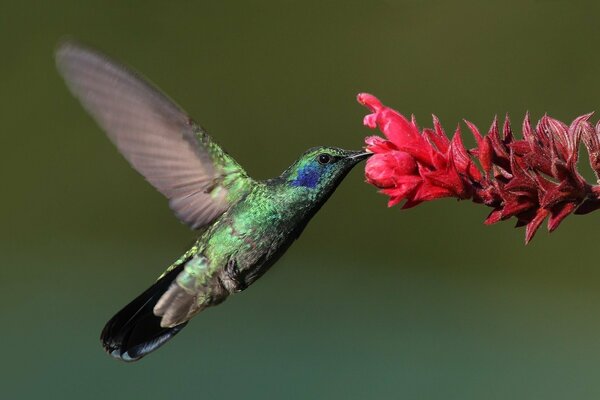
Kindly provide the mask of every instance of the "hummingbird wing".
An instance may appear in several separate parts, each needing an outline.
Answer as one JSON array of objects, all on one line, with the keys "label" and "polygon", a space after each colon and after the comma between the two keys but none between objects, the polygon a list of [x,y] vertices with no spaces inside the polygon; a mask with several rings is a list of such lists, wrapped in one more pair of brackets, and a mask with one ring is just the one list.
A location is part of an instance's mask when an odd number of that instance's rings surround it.
[{"label": "hummingbird wing", "polygon": [[168,198],[170,207],[180,219],[194,229],[199,228],[215,219],[246,193],[252,181],[236,161],[215,144],[205,131],[168,97],[133,71],[102,54],[72,42],[66,42],[59,46],[56,53],[57,66],[71,91],[81,102],[132,166],[161,193]]}]

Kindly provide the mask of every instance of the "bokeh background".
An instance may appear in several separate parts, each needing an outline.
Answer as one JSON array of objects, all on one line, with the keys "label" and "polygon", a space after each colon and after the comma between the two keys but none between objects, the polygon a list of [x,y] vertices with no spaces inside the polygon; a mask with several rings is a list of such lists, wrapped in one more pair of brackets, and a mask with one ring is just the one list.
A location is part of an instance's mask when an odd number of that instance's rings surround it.
[{"label": "bokeh background", "polygon": [[97,338],[106,319],[148,286],[192,241],[195,235],[173,217],[164,199],[131,169],[66,89],[54,67],[53,50],[62,37],[72,37],[99,48],[141,71],[175,99],[258,179],[278,174],[307,147],[323,144],[357,149],[369,132],[361,123],[366,111],[355,102],[356,93],[367,90],[402,112],[415,114],[422,126],[431,126],[430,113],[436,113],[449,131],[465,116],[485,130],[495,114],[511,113],[517,127],[527,109],[536,120],[545,112],[567,121],[600,107],[598,7],[593,2],[541,1],[498,2],[396,1],[277,1],[119,2],[62,0],[49,2],[1,2],[0,7],[0,113],[1,128],[0,271],[0,397],[7,399],[245,398],[250,399],[598,399],[600,395],[600,214],[568,218],[552,236],[541,230],[531,245],[523,246],[524,233],[507,222],[488,228],[481,223],[489,210],[471,203],[441,200],[406,211],[386,208],[386,199],[364,182],[361,167],[353,172],[282,260],[249,290],[202,314],[167,346],[136,364],[118,363],[103,353]]}]

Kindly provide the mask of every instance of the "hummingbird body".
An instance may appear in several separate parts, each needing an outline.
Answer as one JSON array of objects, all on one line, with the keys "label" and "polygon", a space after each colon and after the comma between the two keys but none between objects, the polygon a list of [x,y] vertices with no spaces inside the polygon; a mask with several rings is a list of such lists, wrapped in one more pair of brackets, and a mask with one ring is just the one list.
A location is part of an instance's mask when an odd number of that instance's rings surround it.
[{"label": "hummingbird body", "polygon": [[[326,151],[334,157],[346,157],[349,152],[334,148],[321,147],[310,150],[279,177],[262,182],[251,181],[240,200],[208,227],[188,252],[164,273],[183,265],[183,270],[176,279],[176,283],[157,304],[154,309],[156,315],[162,316],[161,325],[167,328],[181,324],[206,307],[221,303],[232,293],[242,291],[268,270],[302,232],[308,222],[333,192],[349,170],[318,165],[317,156]],[[189,309],[178,304],[177,298],[190,301]],[[350,158],[348,163],[355,163],[356,159]],[[326,170],[338,178],[333,179]],[[183,292],[189,293],[191,297],[184,296]]]},{"label": "hummingbird body", "polygon": [[157,282],[122,309],[107,323],[100,336],[105,350],[114,357],[126,361],[135,361],[159,347],[180,331],[192,317],[207,307],[221,303],[231,294],[245,289],[268,270],[300,235],[309,221],[327,200],[354,165],[371,154],[358,151],[348,151],[333,147],[316,147],[308,150],[278,177],[263,181],[255,181],[195,123],[168,98],[134,72],[98,53],[73,43],[65,43],[57,50],[57,65],[70,88],[136,170],[169,199],[169,204],[178,217],[194,229],[201,229],[201,234],[192,247],[160,276]]}]

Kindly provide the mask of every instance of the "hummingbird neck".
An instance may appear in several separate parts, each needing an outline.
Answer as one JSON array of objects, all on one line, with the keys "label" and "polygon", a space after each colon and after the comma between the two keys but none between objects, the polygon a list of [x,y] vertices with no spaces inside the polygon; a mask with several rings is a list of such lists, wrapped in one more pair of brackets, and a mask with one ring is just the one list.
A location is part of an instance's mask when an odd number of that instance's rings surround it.
[{"label": "hummingbird neck", "polygon": [[297,212],[300,214],[314,215],[330,197],[344,178],[345,174],[324,187],[319,187],[315,180],[319,180],[308,170],[305,174],[300,174],[296,177],[292,178],[283,174],[279,177],[265,181],[265,185],[269,187],[275,198],[282,206],[292,212]]}]

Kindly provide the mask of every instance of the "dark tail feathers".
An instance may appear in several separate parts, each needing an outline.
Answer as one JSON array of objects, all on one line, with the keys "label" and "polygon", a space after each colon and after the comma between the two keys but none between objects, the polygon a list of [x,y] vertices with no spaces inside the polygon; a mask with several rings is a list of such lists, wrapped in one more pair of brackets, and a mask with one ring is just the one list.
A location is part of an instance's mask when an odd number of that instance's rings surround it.
[{"label": "dark tail feathers", "polygon": [[169,272],[152,286],[127,305],[108,321],[103,330],[100,337],[103,347],[112,357],[129,362],[138,360],[147,354],[157,349],[183,329],[188,322],[169,328],[163,328],[160,324],[161,318],[154,315],[153,310],[154,306],[182,269],[183,265]]}]

